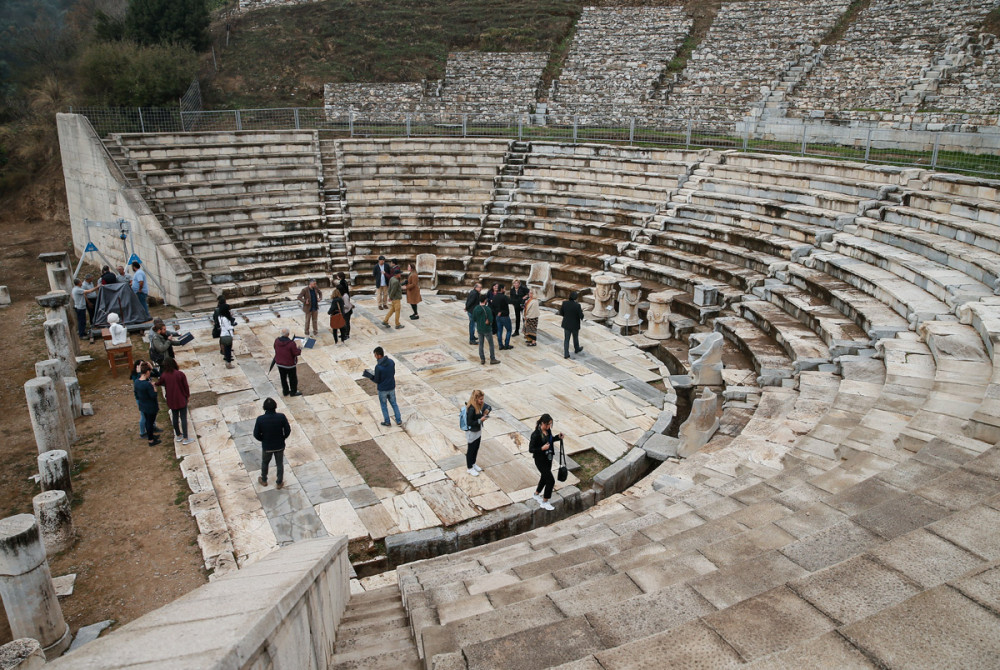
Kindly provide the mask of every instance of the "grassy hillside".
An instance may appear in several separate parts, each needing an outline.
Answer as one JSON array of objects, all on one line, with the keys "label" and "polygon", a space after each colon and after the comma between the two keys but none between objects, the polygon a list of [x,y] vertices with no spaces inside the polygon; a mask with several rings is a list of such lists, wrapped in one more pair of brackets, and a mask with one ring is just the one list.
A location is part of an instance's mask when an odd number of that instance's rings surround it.
[{"label": "grassy hillside", "polygon": [[250,12],[230,20],[229,48],[225,48],[225,21],[214,26],[218,72],[214,74],[210,56],[206,61],[206,103],[216,106],[317,105],[321,100],[322,85],[328,82],[400,82],[442,77],[449,50],[550,51],[569,34],[583,3],[578,0],[329,0],[319,3]]}]

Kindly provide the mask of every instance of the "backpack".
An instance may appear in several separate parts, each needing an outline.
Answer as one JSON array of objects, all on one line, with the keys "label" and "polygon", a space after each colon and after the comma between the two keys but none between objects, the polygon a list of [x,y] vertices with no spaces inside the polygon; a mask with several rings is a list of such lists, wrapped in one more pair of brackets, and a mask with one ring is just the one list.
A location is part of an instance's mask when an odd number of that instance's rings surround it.
[{"label": "backpack", "polygon": [[467,416],[467,407],[463,407],[460,411],[459,425],[461,430],[465,431],[469,431]]}]

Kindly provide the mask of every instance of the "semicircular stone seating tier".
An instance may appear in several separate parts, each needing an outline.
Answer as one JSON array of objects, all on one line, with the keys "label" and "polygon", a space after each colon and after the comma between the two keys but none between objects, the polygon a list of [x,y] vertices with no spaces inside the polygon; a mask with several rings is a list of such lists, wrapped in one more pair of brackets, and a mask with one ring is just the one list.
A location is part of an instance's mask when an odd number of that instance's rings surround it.
[{"label": "semicircular stone seating tier", "polygon": [[732,397],[757,396],[757,403],[729,404],[721,420],[738,428],[717,433],[702,450],[685,460],[669,459],[630,489],[557,523],[482,546],[397,567],[397,584],[356,597],[338,640],[335,667],[517,668],[631,668],[653,659],[662,667],[709,663],[714,667],[915,667],[937,658],[966,668],[992,664],[1000,648],[997,581],[1000,556],[1000,427],[995,346],[1000,339],[1000,182],[901,168],[785,156],[532,143],[518,148],[523,157],[486,244],[475,245],[465,280],[518,276],[535,261],[550,262],[559,295],[590,287],[597,272],[640,281],[643,294],[673,289],[671,328],[719,331],[754,367],[746,389],[726,379]]}]

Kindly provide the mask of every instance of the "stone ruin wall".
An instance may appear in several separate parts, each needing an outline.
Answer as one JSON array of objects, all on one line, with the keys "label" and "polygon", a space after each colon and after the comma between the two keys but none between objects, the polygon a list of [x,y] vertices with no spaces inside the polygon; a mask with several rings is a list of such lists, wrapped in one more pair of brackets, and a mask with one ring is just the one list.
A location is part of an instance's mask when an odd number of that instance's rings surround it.
[{"label": "stone ruin wall", "polygon": [[637,110],[644,108],[659,86],[666,66],[675,55],[694,24],[681,7],[633,7],[601,8],[587,7],[580,18],[572,44],[560,77],[553,85],[548,104],[549,113],[554,123],[572,123],[573,115],[579,115],[584,123],[618,122],[636,116]]},{"label": "stone ruin wall", "polygon": [[935,92],[924,100],[922,109],[941,110],[932,114],[945,115],[949,114],[961,116],[965,122],[977,122],[983,125],[998,123],[1000,115],[1000,42],[995,35],[983,34],[975,40],[969,39],[964,46],[966,55],[971,62],[964,68],[958,69],[942,79]]},{"label": "stone ruin wall", "polygon": [[742,120],[776,82],[787,69],[795,65],[803,57],[813,53],[849,5],[849,0],[780,0],[776,2],[730,3],[722,7],[707,35],[692,55],[689,63],[676,82],[665,91],[665,103],[659,115],[669,118],[685,118],[690,117],[734,121]]},{"label": "stone ruin wall", "polygon": [[954,37],[972,32],[996,4],[996,0],[873,0],[872,4],[857,18],[841,41],[830,48],[824,58],[792,96],[791,114],[795,116],[809,115],[812,110],[837,111],[839,116],[849,110],[901,113],[900,99],[932,64],[936,55],[944,51],[945,44]]},{"label": "stone ruin wall", "polygon": [[327,117],[332,120],[347,115],[351,110],[357,115],[384,117],[397,120],[417,111],[423,97],[425,87],[423,83],[331,83],[324,86],[324,98]]},{"label": "stone ruin wall", "polygon": [[320,1],[321,0],[239,0],[239,11],[247,11],[269,7],[284,6],[289,6],[303,4],[307,4]]}]

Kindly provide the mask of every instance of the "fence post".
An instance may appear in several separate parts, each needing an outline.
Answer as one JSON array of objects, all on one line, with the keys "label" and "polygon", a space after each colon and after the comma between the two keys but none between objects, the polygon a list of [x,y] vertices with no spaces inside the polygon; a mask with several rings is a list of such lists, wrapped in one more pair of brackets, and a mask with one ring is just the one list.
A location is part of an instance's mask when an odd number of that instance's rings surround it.
[{"label": "fence post", "polygon": [[573,142],[576,143],[578,136],[578,116],[574,114],[573,121]]},{"label": "fence post", "polygon": [[808,123],[807,125],[803,119],[803,130],[802,135],[800,155],[806,155],[807,137],[808,127]]},{"label": "fence post", "polygon": [[462,117],[462,134],[463,138],[466,137],[467,133],[467,114],[463,114]]},{"label": "fence post", "polygon": [[750,130],[751,116],[745,116],[744,119],[743,147],[744,152],[748,151]]},{"label": "fence post", "polygon": [[[142,133],[145,133],[144,122],[144,121],[141,108],[140,106],[138,109],[138,114],[140,122],[140,128]],[[183,114],[183,111],[181,111],[181,114]]]},{"label": "fence post", "polygon": [[523,139],[523,119],[520,117],[518,117],[518,139],[521,140]]},{"label": "fence post", "polygon": [[635,118],[635,117],[630,117],[629,138],[629,144],[632,145],[634,144]]},{"label": "fence post", "polygon": [[864,159],[865,163],[869,162],[872,143],[873,128],[869,126],[867,133],[866,145]]},{"label": "fence post", "polygon": [[299,108],[294,108],[294,120],[295,128],[296,130],[300,130],[300,125]]},{"label": "fence post", "polygon": [[941,133],[940,131],[935,134],[935,140],[932,155],[931,163],[931,167],[936,169],[938,160],[940,141]]},{"label": "fence post", "polygon": [[686,149],[690,149],[692,138],[693,123],[693,119],[689,118],[687,122],[686,137]]},{"label": "fence post", "polygon": [[412,114],[408,113],[406,117],[406,135],[408,139],[411,135],[411,128]]},{"label": "fence post", "polygon": [[354,114],[353,109],[349,109],[349,133],[350,137],[354,137]]},{"label": "fence post", "polygon": [[181,132],[185,132],[184,120],[183,113],[184,115],[183,109],[179,109],[179,113],[181,129]]},{"label": "fence post", "polygon": [[236,130],[238,131],[242,131],[242,123],[241,114],[240,110],[235,110],[235,114]]}]

